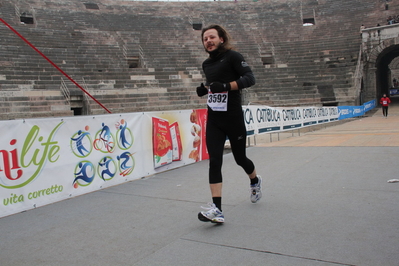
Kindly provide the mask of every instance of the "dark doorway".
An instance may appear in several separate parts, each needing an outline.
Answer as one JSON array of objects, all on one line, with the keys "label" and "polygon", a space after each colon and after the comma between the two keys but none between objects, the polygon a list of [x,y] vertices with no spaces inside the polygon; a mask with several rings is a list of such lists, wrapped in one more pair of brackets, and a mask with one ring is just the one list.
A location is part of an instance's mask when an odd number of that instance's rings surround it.
[{"label": "dark doorway", "polygon": [[380,98],[384,94],[390,95],[390,88],[392,87],[391,76],[391,70],[389,66],[394,59],[399,56],[399,45],[392,45],[381,52],[378,57],[376,61],[376,86],[377,98]]},{"label": "dark doorway", "polygon": [[74,112],[74,116],[82,115],[82,108],[72,108],[70,109]]},{"label": "dark doorway", "polygon": [[20,22],[24,23],[25,24],[34,24],[34,20],[33,15],[25,12],[21,14],[20,18]]}]

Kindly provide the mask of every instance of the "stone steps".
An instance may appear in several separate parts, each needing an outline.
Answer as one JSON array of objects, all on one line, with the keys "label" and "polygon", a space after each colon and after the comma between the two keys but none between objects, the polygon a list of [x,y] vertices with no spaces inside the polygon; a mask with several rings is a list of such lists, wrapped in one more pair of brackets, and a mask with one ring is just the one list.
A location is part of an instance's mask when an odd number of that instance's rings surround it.
[{"label": "stone steps", "polygon": [[[19,25],[13,15],[15,1],[3,0],[0,16],[7,19],[16,29],[71,77],[111,107],[114,112],[169,109],[185,109],[189,106],[205,107],[204,100],[195,96],[195,87],[206,80],[200,65],[207,57],[200,40],[201,31],[193,30],[188,17],[197,17],[201,14],[206,24],[217,21],[228,29],[232,36],[237,50],[242,53],[254,72],[258,84],[243,94],[248,102],[263,101],[273,106],[299,104],[322,105],[325,97],[318,92],[323,88],[329,88],[328,95],[333,95],[337,102],[349,102],[355,69],[360,46],[359,27],[362,23],[375,25],[386,19],[381,4],[371,0],[302,1],[218,2],[168,2],[106,1],[99,4],[100,10],[87,10],[81,1],[32,1],[28,5],[20,2],[21,8],[32,7],[36,13],[37,25]],[[59,91],[62,74],[8,29],[0,24],[0,92],[12,90]],[[304,17],[315,15],[316,26],[303,27],[298,10],[302,10]],[[144,57],[139,59],[141,68],[128,68],[128,57],[140,57],[139,50],[140,46]],[[266,55],[273,54],[274,64],[264,65],[259,54]],[[102,112],[95,103],[90,105],[93,112]],[[68,88],[76,89],[75,85],[66,80]]]}]

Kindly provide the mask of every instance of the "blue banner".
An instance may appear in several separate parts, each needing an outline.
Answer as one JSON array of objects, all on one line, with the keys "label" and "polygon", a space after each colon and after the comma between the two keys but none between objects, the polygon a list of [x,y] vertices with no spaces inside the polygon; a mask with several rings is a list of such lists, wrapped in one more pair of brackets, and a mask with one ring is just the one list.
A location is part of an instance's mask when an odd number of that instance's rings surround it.
[{"label": "blue banner", "polygon": [[366,103],[361,106],[340,106],[338,107],[339,115],[339,120],[341,120],[355,117],[364,115],[367,112],[371,110],[376,107],[376,101],[375,99]]}]

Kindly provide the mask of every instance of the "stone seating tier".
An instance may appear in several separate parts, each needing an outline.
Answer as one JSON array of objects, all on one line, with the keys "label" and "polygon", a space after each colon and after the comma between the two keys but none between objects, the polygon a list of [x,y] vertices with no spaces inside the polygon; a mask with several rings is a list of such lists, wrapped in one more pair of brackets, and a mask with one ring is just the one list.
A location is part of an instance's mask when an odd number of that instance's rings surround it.
[{"label": "stone seating tier", "polygon": [[[220,23],[230,31],[236,47],[244,56],[253,70],[258,83],[248,91],[243,90],[245,101],[274,106],[309,105],[329,104],[334,101],[338,104],[354,103],[357,96],[351,93],[360,46],[359,25],[381,23],[386,14],[380,3],[371,0],[359,1],[288,1],[228,2],[170,2],[104,1],[98,4],[100,10],[89,10],[79,1],[45,1],[28,0],[20,4],[19,9],[34,8],[36,25],[19,25],[14,14],[14,1],[5,0],[0,9],[0,15],[63,70],[100,100],[109,104],[114,112],[171,109],[204,108],[204,101],[195,96],[195,88],[205,79],[200,65],[206,57],[200,38],[200,31],[194,30],[190,24],[190,18],[205,24]],[[38,91],[59,91],[62,75],[7,28],[0,25],[0,58],[0,92],[21,88]],[[301,12],[304,17],[315,15],[316,26],[302,27]],[[128,58],[139,58],[139,68],[128,68]],[[272,55],[273,64],[263,65],[261,54]],[[329,97],[322,96],[319,87],[330,88]],[[102,113],[101,109],[90,103],[90,111]],[[67,79],[66,84],[71,90],[77,87]]]}]

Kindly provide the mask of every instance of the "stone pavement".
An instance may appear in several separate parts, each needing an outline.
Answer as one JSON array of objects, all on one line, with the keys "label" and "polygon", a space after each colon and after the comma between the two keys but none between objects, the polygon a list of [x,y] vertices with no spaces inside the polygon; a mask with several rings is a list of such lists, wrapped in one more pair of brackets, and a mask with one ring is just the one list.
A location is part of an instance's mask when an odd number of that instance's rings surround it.
[{"label": "stone pavement", "polygon": [[383,118],[379,109],[372,116],[356,119],[352,121],[272,142],[261,142],[247,149],[248,155],[254,162],[264,181],[262,201],[252,204],[249,199],[249,182],[241,168],[236,165],[231,153],[224,156],[223,210],[226,220],[224,226],[197,221],[197,212],[211,199],[207,182],[208,160],[191,165],[35,209],[0,219],[0,265],[5,266],[32,265],[110,265],[158,266],[226,265],[317,266],[336,265],[399,266],[399,203],[399,183],[387,183],[388,180],[399,178],[397,167],[399,156],[399,105],[390,107],[390,117]]}]

